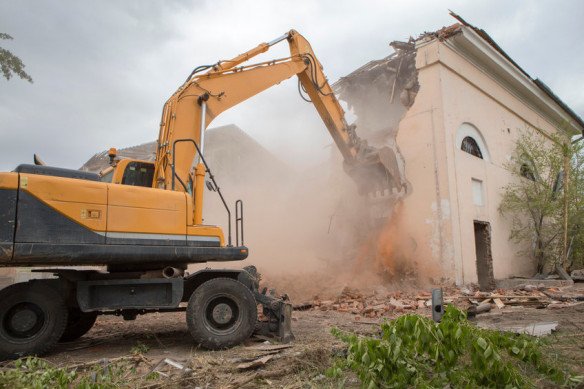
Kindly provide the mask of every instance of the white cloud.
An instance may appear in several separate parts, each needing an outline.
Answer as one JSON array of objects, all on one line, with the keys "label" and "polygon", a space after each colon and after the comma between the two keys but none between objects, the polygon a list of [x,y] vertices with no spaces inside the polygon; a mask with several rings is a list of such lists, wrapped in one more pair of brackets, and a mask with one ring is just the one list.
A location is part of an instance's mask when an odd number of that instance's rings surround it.
[{"label": "white cloud", "polygon": [[[332,82],[369,60],[390,54],[389,43],[454,23],[447,10],[451,8],[472,23],[486,30],[518,63],[535,76],[539,76],[582,115],[584,110],[584,91],[574,87],[584,76],[581,64],[584,59],[578,32],[584,7],[580,1],[553,2],[459,1],[268,1],[237,1],[233,0],[144,2],[140,1],[66,1],[46,3],[26,0],[0,3],[0,28],[16,39],[4,45],[22,58],[35,81],[32,85],[18,79],[0,80],[0,133],[3,147],[0,156],[0,170],[12,169],[16,164],[31,161],[32,153],[38,152],[51,164],[77,168],[93,153],[112,146],[123,147],[155,139],[158,133],[159,116],[163,104],[195,66],[231,57],[294,27],[308,38]],[[214,124],[236,123],[259,141],[291,161],[307,164],[327,156],[326,146],[331,141],[315,110],[297,96],[295,79],[283,83],[226,112]],[[285,43],[269,55],[286,56]]]}]

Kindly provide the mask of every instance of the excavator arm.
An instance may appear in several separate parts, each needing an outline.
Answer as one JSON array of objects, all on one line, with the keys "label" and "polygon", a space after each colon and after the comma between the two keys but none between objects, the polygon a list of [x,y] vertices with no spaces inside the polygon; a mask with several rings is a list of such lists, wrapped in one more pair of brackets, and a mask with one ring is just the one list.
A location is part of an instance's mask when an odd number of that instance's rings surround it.
[{"label": "excavator arm", "polygon": [[[386,167],[379,151],[370,147],[356,135],[355,128],[347,124],[343,110],[335,96],[308,41],[296,31],[292,30],[279,38],[259,46],[230,60],[221,61],[214,65],[202,66],[195,69],[180,88],[171,96],[164,106],[160,127],[153,185],[159,188],[190,192],[194,188],[194,224],[202,224],[202,205],[205,170],[197,151],[197,146],[204,157],[205,142],[204,137],[206,128],[219,114],[249,98],[295,75],[299,78],[302,87],[314,105],[344,158],[346,170],[356,180],[361,192],[369,192],[389,188],[392,180],[391,170]],[[291,56],[250,65],[241,65],[246,61],[269,50],[270,46],[287,39]]]}]

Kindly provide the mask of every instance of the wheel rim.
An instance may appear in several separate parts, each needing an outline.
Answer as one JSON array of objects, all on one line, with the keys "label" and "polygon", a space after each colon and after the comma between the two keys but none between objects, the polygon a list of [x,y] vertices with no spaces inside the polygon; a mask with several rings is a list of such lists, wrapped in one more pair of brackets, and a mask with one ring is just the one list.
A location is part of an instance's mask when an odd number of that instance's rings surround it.
[{"label": "wheel rim", "polygon": [[231,298],[225,296],[215,297],[209,300],[205,307],[204,326],[211,332],[219,335],[223,335],[231,333],[238,327],[241,321],[240,309],[237,303]]},{"label": "wheel rim", "polygon": [[25,339],[34,337],[41,330],[45,323],[45,314],[39,306],[33,303],[27,302],[21,302],[10,308],[6,314],[3,321],[3,326],[7,334],[16,339]]}]

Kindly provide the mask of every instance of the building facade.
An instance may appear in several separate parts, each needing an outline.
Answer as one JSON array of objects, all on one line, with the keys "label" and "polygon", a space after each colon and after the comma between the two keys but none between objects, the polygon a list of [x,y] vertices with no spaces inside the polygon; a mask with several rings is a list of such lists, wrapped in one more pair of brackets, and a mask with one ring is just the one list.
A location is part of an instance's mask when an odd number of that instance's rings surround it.
[{"label": "building facade", "polygon": [[[435,274],[461,284],[478,282],[483,286],[493,285],[494,279],[534,275],[536,266],[533,260],[519,253],[523,249],[509,239],[511,222],[499,213],[503,187],[515,179],[506,166],[510,161],[518,138],[525,132],[538,132],[546,136],[555,135],[568,139],[584,130],[583,122],[541,82],[530,77],[484,32],[459,19],[461,23],[404,43],[391,43],[397,53],[381,61],[374,61],[336,82],[336,90],[366,127],[374,123],[380,129],[364,135],[379,145],[391,145],[399,157],[402,179],[407,182],[407,191],[400,199],[399,238],[415,242],[407,256],[416,262],[433,268]],[[378,108],[369,101],[386,101],[390,102],[383,114],[370,111]],[[410,65],[416,69],[403,71],[408,58],[414,52]],[[414,74],[415,82],[408,81]]]}]

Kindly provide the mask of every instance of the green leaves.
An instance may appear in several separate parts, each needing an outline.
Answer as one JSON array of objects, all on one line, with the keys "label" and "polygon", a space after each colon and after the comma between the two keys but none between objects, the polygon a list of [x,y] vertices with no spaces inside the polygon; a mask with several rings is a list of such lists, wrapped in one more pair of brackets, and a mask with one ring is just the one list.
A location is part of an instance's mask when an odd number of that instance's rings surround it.
[{"label": "green leaves", "polygon": [[462,334],[462,330],[461,328],[457,328],[457,329],[455,333],[455,339],[458,340],[461,338]]},{"label": "green leaves", "polygon": [[[0,47],[0,70],[5,79],[8,80],[12,77],[13,73],[17,75],[22,79],[24,79],[32,83],[33,81],[30,75],[27,74],[24,70],[25,65],[23,63],[20,59],[9,51]],[[9,35],[5,33],[0,33],[0,39],[5,40],[12,40],[13,38]]]},{"label": "green leaves", "polygon": [[479,337],[476,341],[476,342],[479,346],[480,347],[484,350],[487,348],[487,342],[481,337]]},{"label": "green leaves", "polygon": [[[504,166],[514,177],[503,189],[499,212],[511,221],[510,239],[527,247],[518,254],[530,256],[537,260],[537,271],[542,272],[547,264],[559,262],[564,257],[564,218],[567,218],[567,231],[575,267],[584,263],[584,224],[580,223],[584,215],[584,142],[572,143],[562,130],[568,125],[560,125],[557,134],[543,134],[540,130],[533,128],[526,128],[517,141],[511,161]],[[563,170],[569,170],[567,175]]]},{"label": "green leaves", "polygon": [[0,387],[25,388],[40,388],[49,387],[66,388],[77,379],[77,374],[75,370],[69,371],[55,367],[44,360],[32,357],[18,360],[14,362],[15,369],[0,371]]},{"label": "green leaves", "polygon": [[[512,334],[478,328],[468,322],[465,313],[452,306],[448,306],[440,323],[435,323],[427,318],[416,315],[404,315],[392,321],[382,324],[379,338],[357,336],[343,333],[337,329],[332,330],[332,334],[348,344],[348,353],[344,368],[352,369],[360,379],[363,388],[440,387],[524,387],[532,384],[529,377],[523,376],[518,368],[518,363],[525,363],[559,384],[567,382],[568,376],[560,370],[549,364],[544,364],[539,342],[525,335]],[[334,369],[341,369],[337,364]]]},{"label": "green leaves", "polygon": [[45,360],[34,357],[27,357],[13,362],[13,367],[3,367],[0,371],[0,388],[26,389],[31,388],[55,388],[66,389],[70,388],[85,389],[109,389],[134,386],[128,381],[128,371],[134,372],[134,361],[121,362],[107,365],[96,364],[87,370],[80,372],[75,368],[71,369],[58,367]]}]

